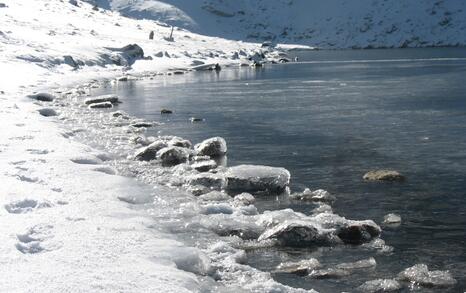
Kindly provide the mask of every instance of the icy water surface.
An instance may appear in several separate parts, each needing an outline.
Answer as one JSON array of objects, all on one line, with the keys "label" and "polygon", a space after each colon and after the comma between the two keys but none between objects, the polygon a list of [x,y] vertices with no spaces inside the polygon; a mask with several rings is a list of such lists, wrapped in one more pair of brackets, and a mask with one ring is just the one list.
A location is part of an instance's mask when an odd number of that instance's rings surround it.
[{"label": "icy water surface", "polygon": [[[229,145],[228,164],[261,164],[286,167],[292,173],[292,190],[299,191],[305,187],[326,189],[339,198],[333,206],[334,212],[351,219],[372,219],[381,224],[386,213],[397,213],[403,218],[400,227],[383,227],[382,239],[395,248],[393,254],[375,256],[377,263],[376,269],[333,280],[317,280],[285,274],[274,274],[275,279],[292,287],[312,288],[324,292],[350,291],[366,280],[393,277],[404,268],[423,262],[433,269],[450,270],[458,282],[456,288],[432,290],[436,292],[464,292],[466,284],[466,49],[405,49],[401,50],[336,51],[298,52],[301,63],[268,66],[259,69],[247,68],[223,69],[220,73],[208,72],[156,77],[152,80],[121,83],[115,86],[96,90],[93,94],[118,93],[124,101],[118,108],[143,119],[166,122],[148,133],[177,135],[198,142],[211,136],[223,136]],[[329,265],[361,259],[372,255],[358,247],[340,247],[326,250],[299,250],[267,249],[249,252],[249,264],[265,271],[271,271],[280,260],[296,260],[315,256],[321,263]],[[404,183],[366,183],[361,176],[369,170],[379,168],[396,169],[408,177]],[[256,205],[260,211],[289,207],[309,215],[311,206],[304,203],[287,202],[268,197],[259,199]],[[190,116],[206,119],[203,123],[189,123]],[[160,116],[161,108],[173,110],[173,115]]]}]

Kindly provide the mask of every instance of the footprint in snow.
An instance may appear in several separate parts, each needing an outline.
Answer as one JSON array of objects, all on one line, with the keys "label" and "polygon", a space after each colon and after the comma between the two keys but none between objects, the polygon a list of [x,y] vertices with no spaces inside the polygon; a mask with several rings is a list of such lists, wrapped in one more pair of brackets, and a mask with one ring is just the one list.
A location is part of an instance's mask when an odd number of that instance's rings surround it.
[{"label": "footprint in snow", "polygon": [[54,240],[53,225],[39,224],[30,228],[23,234],[17,234],[18,241],[15,246],[21,253],[26,254],[32,254],[55,250],[61,248],[61,243]]},{"label": "footprint in snow", "polygon": [[20,200],[12,202],[6,205],[5,204],[5,209],[10,213],[17,214],[21,214],[30,212],[36,209],[53,207],[52,206],[52,204],[47,201],[41,201],[33,199],[22,199],[24,200]]}]

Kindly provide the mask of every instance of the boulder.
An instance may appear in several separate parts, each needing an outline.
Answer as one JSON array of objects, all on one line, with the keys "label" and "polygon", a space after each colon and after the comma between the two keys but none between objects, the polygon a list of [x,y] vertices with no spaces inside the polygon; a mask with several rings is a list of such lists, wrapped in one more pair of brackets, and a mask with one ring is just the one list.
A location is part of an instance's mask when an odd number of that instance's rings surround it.
[{"label": "boulder", "polygon": [[197,155],[202,156],[219,157],[225,155],[227,151],[227,147],[225,139],[221,137],[214,137],[203,141],[195,146],[195,150],[197,154]]},{"label": "boulder", "polygon": [[412,282],[424,287],[447,287],[455,285],[456,281],[448,271],[442,271],[438,270],[434,271],[429,271],[427,265],[423,264],[418,264],[414,266],[406,269],[398,274],[398,279],[402,281]]},{"label": "boulder", "polygon": [[56,116],[58,115],[56,111],[54,109],[50,108],[43,108],[38,110],[39,114],[46,117]]},{"label": "boulder", "polygon": [[88,105],[89,110],[90,109],[105,108],[113,108],[113,104],[110,102],[101,102],[99,103],[92,103]]},{"label": "boulder", "polygon": [[257,165],[241,165],[228,168],[226,172],[227,184],[227,188],[229,191],[238,193],[245,192],[255,193],[262,192],[266,192],[275,194],[283,192],[290,183],[290,174],[288,170],[281,168]]},{"label": "boulder", "polygon": [[35,100],[49,102],[53,101],[55,98],[56,97],[52,95],[47,93],[39,93],[35,94],[29,95],[27,97]]},{"label": "boulder", "polygon": [[157,158],[161,160],[163,165],[166,166],[171,166],[186,162],[190,155],[190,151],[185,148],[173,146],[169,146],[161,149],[157,152]]},{"label": "boulder", "polygon": [[286,221],[267,230],[259,237],[259,241],[269,240],[275,240],[279,246],[292,247],[306,247],[320,245],[328,245],[334,242],[330,230],[325,230],[311,222],[296,220],[292,221]]},{"label": "boulder", "polygon": [[371,220],[364,221],[349,221],[349,223],[337,229],[337,233],[338,237],[346,244],[354,244],[359,245],[370,241],[374,238],[380,235],[381,231],[380,227]]},{"label": "boulder", "polygon": [[119,99],[118,96],[111,94],[107,95],[105,95],[89,98],[85,99],[84,103],[87,105],[98,103],[101,103],[108,102],[112,104],[116,104],[119,103]]},{"label": "boulder", "polygon": [[143,148],[139,150],[138,151],[135,155],[135,159],[137,160],[144,161],[148,161],[156,159],[157,153],[160,150],[167,147],[168,146],[165,142],[158,140]]},{"label": "boulder", "polygon": [[275,271],[277,273],[288,273],[295,274],[301,276],[306,276],[312,271],[321,266],[320,262],[316,259],[315,258],[312,258],[308,259],[302,260],[298,262],[285,262],[278,265]]},{"label": "boulder", "polygon": [[389,170],[373,170],[375,171],[370,171],[366,173],[363,177],[364,180],[371,181],[402,181],[406,178],[398,172],[397,171]]},{"label": "boulder", "polygon": [[115,64],[121,66],[129,66],[133,64],[135,60],[144,58],[144,52],[142,48],[138,45],[136,44],[132,44],[119,48],[106,48],[114,52],[112,54],[109,59]]}]

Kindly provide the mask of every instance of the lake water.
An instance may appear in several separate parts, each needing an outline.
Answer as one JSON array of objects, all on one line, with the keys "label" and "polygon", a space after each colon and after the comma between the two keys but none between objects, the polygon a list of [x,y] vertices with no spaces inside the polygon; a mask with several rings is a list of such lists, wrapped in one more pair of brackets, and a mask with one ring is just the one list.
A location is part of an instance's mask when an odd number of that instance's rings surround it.
[{"label": "lake water", "polygon": [[[395,249],[391,255],[375,255],[378,264],[375,270],[336,280],[316,280],[284,274],[276,274],[274,279],[291,286],[315,289],[325,293],[357,287],[364,280],[393,277],[403,269],[418,263],[425,263],[432,269],[450,270],[459,283],[450,292],[464,292],[466,283],[466,48],[442,49],[365,50],[296,52],[302,62],[267,66],[263,68],[225,68],[219,72],[202,72],[171,76],[159,76],[151,80],[123,83],[94,92],[98,94],[114,92],[124,98],[119,108],[139,118],[164,122],[163,126],[149,130],[149,134],[165,134],[176,135],[198,142],[211,136],[223,136],[229,145],[228,164],[260,164],[286,167],[292,174],[292,190],[299,191],[305,187],[326,189],[338,198],[333,206],[334,212],[351,219],[372,219],[381,224],[386,213],[398,213],[402,218],[402,224],[397,228],[384,227],[382,238]],[[267,249],[250,252],[250,264],[262,270],[272,270],[278,258],[286,257],[297,260],[312,256],[329,265],[363,258],[370,254],[359,247],[344,247],[325,250],[287,250]],[[363,173],[378,168],[396,169],[408,178],[404,183],[369,183],[362,180]],[[304,213],[310,213],[311,205],[268,197],[258,199],[257,207],[260,211],[290,207]],[[174,110],[174,115],[159,115],[162,108]],[[206,119],[201,123],[189,123],[190,116]],[[434,292],[448,292],[443,289]]]}]

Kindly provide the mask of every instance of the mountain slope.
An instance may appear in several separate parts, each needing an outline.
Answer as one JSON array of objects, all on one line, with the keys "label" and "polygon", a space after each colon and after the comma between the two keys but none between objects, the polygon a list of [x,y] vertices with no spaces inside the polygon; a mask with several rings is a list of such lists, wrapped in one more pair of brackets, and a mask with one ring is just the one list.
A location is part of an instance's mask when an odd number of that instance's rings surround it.
[{"label": "mountain slope", "polygon": [[326,48],[404,47],[439,46],[454,46],[466,44],[466,2],[459,0],[420,0],[416,1],[400,0],[361,0],[357,1],[345,0],[312,1],[302,0],[192,0],[188,1],[178,0],[88,0],[131,17],[152,19],[203,34],[243,40],[255,41],[269,40],[286,43],[297,43]]}]

